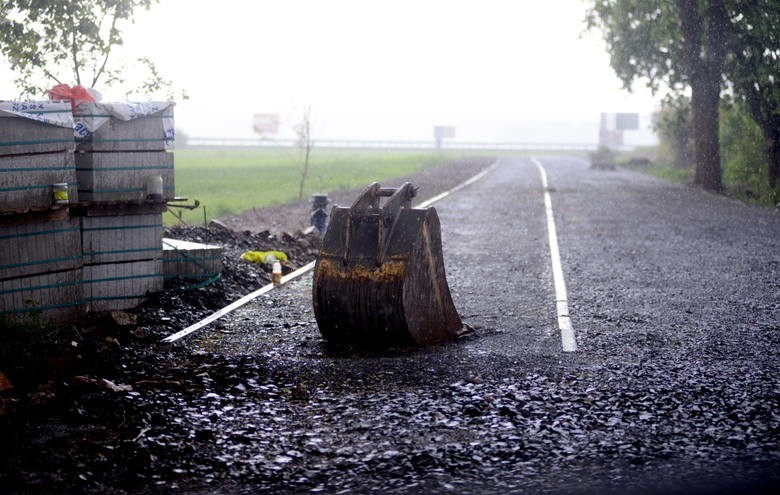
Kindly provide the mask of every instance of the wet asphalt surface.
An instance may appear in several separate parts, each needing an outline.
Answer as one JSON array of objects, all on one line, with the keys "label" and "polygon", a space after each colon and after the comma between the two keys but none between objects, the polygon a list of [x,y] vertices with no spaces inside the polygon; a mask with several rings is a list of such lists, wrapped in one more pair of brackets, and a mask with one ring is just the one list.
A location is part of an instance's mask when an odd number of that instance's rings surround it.
[{"label": "wet asphalt surface", "polygon": [[[280,289],[237,312],[234,317],[186,344],[193,352],[240,357],[272,378],[271,384],[248,377],[246,370],[235,370],[236,387],[204,396],[192,415],[178,414],[185,433],[196,436],[205,422],[214,438],[213,455],[225,463],[225,470],[202,484],[190,478],[182,487],[198,492],[247,492],[527,493],[678,492],[768,492],[778,487],[778,339],[780,335],[780,214],[626,171],[591,171],[583,160],[544,157],[550,185],[579,353],[562,354],[556,320],[540,178],[536,168],[526,159],[503,159],[498,168],[479,182],[438,203],[450,290],[462,316],[477,331],[458,342],[430,349],[368,354],[331,351],[321,341],[309,306],[311,283],[308,277]],[[204,420],[204,409],[223,411]]]},{"label": "wet asphalt surface", "polygon": [[594,171],[580,158],[540,157],[547,170],[578,353],[560,352],[540,174],[530,160],[505,158],[482,180],[437,203],[449,286],[461,317],[476,331],[456,342],[431,348],[372,352],[329,348],[320,338],[311,309],[311,276],[305,276],[263,296],[185,340],[148,352],[148,368],[127,370],[133,391],[92,398],[93,405],[109,399],[121,405],[110,434],[85,428],[85,434],[101,437],[103,445],[85,450],[83,478],[72,492],[212,493],[775,493],[780,486],[778,341],[780,337],[780,214],[628,171]]}]

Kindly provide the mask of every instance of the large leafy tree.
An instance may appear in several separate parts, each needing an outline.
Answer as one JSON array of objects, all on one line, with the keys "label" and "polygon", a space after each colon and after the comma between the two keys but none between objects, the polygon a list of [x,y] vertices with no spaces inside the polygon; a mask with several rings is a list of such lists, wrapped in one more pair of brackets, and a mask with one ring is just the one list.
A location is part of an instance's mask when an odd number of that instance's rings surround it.
[{"label": "large leafy tree", "polygon": [[[121,68],[110,65],[112,50],[122,43],[121,29],[124,23],[132,21],[135,12],[140,8],[148,8],[158,0],[0,0],[0,53],[10,62],[10,67],[17,75],[16,83],[24,96],[39,94],[56,83],[76,84],[93,87],[101,83],[108,86],[122,81]],[[146,58],[144,63],[154,72]]]},{"label": "large leafy tree", "polygon": [[770,164],[769,179],[772,187],[776,187],[780,173],[780,3],[776,0],[594,0],[588,16],[588,26],[601,28],[611,56],[611,65],[627,87],[643,78],[655,92],[664,87],[679,92],[690,88],[694,147],[695,183],[712,190],[721,191],[722,185],[718,132],[719,128],[719,102],[723,93],[746,102],[765,137]]},{"label": "large leafy tree", "polygon": [[780,185],[780,3],[776,0],[754,0],[737,2],[732,15],[732,29],[728,40],[729,52],[726,62],[727,85],[733,97],[744,102],[761,131],[765,141],[768,160],[768,176],[770,188],[775,189]]},{"label": "large leafy tree", "polygon": [[730,20],[723,0],[595,0],[587,18],[589,26],[601,28],[611,57],[611,65],[628,88],[639,79],[645,79],[654,92],[664,87],[680,91],[687,87],[691,88],[691,99],[694,140],[695,183],[707,189],[718,191],[722,190],[722,176],[718,139],[720,98],[723,68],[726,52],[726,33]]}]

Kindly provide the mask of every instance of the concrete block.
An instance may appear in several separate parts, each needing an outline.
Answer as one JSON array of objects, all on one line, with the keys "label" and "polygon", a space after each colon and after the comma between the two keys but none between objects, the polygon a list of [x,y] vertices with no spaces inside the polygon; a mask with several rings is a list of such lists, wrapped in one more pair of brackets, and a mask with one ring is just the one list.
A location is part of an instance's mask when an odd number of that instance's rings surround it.
[{"label": "concrete block", "polygon": [[56,221],[0,226],[0,279],[8,279],[50,272],[80,268],[82,264],[82,250],[80,228],[77,218]]},{"label": "concrete block", "polygon": [[[66,102],[13,102],[1,101],[0,106],[0,156],[19,155],[74,151],[75,144],[70,104]],[[58,121],[59,125],[48,122]]]},{"label": "concrete block", "polygon": [[0,316],[15,321],[54,323],[74,320],[83,316],[86,312],[82,282],[82,269],[62,271],[4,280],[0,280]]},{"label": "concrete block", "polygon": [[0,156],[0,213],[21,212],[50,208],[54,205],[53,184],[60,183],[68,183],[68,202],[73,203],[78,202],[74,156],[71,151],[58,151],[52,152],[18,155],[12,155]]},{"label": "concrete block", "polygon": [[90,311],[104,311],[130,309],[141,303],[149,294],[163,291],[163,272],[161,259],[119,263],[108,263],[84,266],[83,273],[84,296]]},{"label": "concrete block", "polygon": [[222,270],[222,247],[172,239],[163,238],[163,269],[166,280],[179,277],[193,280],[195,282],[206,280],[214,277],[220,274]]},{"label": "concrete block", "polygon": [[87,265],[91,264],[160,259],[162,255],[162,213],[151,214],[110,216],[86,216],[81,218],[83,261]]},{"label": "concrete block", "polygon": [[[87,103],[79,104],[73,116],[77,135],[81,130],[83,137],[77,138],[77,149],[84,151],[163,151],[173,144],[173,105],[165,102],[159,103],[136,104],[143,111],[152,108],[162,108],[147,115],[138,114],[138,109],[131,104],[113,103]],[[117,113],[125,113],[124,117],[130,120],[123,120],[117,117]]]},{"label": "concrete block", "polygon": [[97,203],[110,202],[144,202],[147,198],[147,180],[154,176],[161,176],[163,184],[163,195],[161,200],[169,200],[175,197],[174,176],[174,153],[162,151],[151,152],[80,152],[75,155],[75,169],[78,182],[79,197],[81,201]]}]

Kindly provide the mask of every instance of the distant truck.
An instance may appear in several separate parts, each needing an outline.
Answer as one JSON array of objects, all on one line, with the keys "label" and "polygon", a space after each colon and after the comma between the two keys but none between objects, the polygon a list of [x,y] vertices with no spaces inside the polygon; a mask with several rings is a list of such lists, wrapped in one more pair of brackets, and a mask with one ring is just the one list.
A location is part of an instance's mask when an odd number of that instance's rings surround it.
[{"label": "distant truck", "polygon": [[615,170],[616,166],[616,157],[614,152],[609,148],[605,146],[601,146],[595,151],[590,153],[591,169],[602,170]]}]

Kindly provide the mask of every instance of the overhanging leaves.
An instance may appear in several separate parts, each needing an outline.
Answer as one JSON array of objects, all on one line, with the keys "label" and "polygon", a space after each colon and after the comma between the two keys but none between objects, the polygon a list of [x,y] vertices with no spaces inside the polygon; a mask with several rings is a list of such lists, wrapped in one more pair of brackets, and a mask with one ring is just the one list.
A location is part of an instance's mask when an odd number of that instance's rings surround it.
[{"label": "overhanging leaves", "polygon": [[65,82],[93,86],[106,77],[109,67],[108,62],[112,49],[122,43],[120,26],[125,22],[132,21],[134,12],[140,8],[148,8],[157,0],[6,0],[0,6],[0,53],[8,60],[11,69],[18,74],[16,82],[25,95],[40,93],[55,82]]}]

